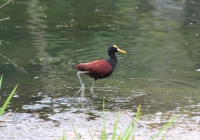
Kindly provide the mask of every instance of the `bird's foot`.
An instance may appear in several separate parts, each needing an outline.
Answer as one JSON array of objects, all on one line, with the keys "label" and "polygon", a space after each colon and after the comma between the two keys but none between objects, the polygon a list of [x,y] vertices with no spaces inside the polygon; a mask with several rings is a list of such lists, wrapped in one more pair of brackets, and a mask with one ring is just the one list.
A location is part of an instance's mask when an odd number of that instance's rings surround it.
[{"label": "bird's foot", "polygon": [[90,90],[94,97],[97,97],[95,93],[94,92],[93,87],[91,87]]}]

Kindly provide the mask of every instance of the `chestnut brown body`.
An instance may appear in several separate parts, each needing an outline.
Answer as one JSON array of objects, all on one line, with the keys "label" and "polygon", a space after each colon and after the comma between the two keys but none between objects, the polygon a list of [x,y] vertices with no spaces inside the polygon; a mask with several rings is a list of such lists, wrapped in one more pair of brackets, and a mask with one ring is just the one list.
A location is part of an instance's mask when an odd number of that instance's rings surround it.
[{"label": "chestnut brown body", "polygon": [[102,79],[100,78],[105,78],[111,75],[113,71],[112,65],[106,60],[97,60],[87,63],[83,63],[76,65],[76,69],[80,71],[87,71],[89,72],[84,74],[86,74],[93,78],[95,79],[93,80]]}]

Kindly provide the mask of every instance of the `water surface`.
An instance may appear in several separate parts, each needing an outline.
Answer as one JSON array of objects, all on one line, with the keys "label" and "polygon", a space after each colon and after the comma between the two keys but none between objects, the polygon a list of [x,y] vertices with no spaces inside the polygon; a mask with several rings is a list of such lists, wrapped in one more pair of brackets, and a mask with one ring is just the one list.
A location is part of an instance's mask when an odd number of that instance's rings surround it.
[{"label": "water surface", "polygon": [[96,81],[94,90],[98,97],[94,101],[89,89],[93,81],[88,76],[81,75],[86,87],[84,103],[86,108],[97,110],[102,110],[102,99],[106,99],[106,111],[116,111],[120,108],[135,112],[138,105],[142,103],[142,110],[143,114],[153,114],[157,112],[173,111],[178,107],[180,112],[188,114],[199,115],[199,110],[198,106],[200,97],[199,87],[200,83],[200,74],[198,70],[200,66],[199,56],[200,52],[199,44],[200,44],[199,34],[200,28],[200,12],[198,8],[199,1],[166,0],[158,1],[134,1],[128,0],[94,1],[90,0],[86,2],[69,0],[45,1],[32,0],[26,1],[22,0],[11,3],[0,9],[1,14],[0,18],[10,17],[10,19],[1,21],[0,34],[0,74],[3,74],[3,85],[1,91],[1,100],[0,104],[1,106],[15,85],[19,84],[17,92],[9,105],[8,110],[12,111],[18,108],[17,112],[38,114],[47,120],[51,115],[81,108],[78,95],[73,97],[80,87],[80,84],[76,74],[75,65],[82,62],[87,62],[97,59],[101,59],[108,58],[107,51],[108,46],[115,43],[119,48],[123,49],[128,53],[125,55],[118,53],[117,56],[119,61],[115,72],[108,78]]}]

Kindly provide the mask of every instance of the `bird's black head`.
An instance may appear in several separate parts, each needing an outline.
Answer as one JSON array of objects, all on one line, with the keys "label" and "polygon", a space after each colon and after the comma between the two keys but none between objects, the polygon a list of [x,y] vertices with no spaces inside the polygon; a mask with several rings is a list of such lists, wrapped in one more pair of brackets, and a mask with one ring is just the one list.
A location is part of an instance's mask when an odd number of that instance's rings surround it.
[{"label": "bird's black head", "polygon": [[108,50],[108,54],[117,53],[115,52],[120,52],[125,54],[126,52],[125,51],[120,49],[115,45],[111,45],[108,49],[107,52]]}]

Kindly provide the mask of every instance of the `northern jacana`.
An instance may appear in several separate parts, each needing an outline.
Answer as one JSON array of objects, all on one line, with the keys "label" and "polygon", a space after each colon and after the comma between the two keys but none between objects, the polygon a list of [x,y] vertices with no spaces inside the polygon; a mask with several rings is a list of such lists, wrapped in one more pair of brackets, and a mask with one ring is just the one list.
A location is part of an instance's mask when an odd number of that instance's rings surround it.
[{"label": "northern jacana", "polygon": [[94,80],[94,81],[92,85],[91,89],[90,89],[94,96],[96,96],[93,91],[94,82],[98,79],[106,78],[107,77],[111,75],[115,69],[117,64],[117,58],[115,54],[116,52],[120,52],[125,54],[126,53],[125,51],[120,49],[115,45],[111,45],[108,49],[107,51],[110,58],[108,59],[99,60],[95,60],[91,62],[85,63],[83,63],[76,65],[76,69],[78,70],[77,75],[79,79],[81,86],[80,90],[75,94],[81,92],[81,96],[83,99],[84,94],[84,90],[85,88],[83,83],[80,77],[80,74],[83,73],[93,78]]}]

